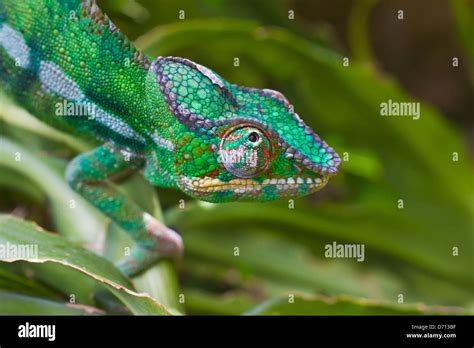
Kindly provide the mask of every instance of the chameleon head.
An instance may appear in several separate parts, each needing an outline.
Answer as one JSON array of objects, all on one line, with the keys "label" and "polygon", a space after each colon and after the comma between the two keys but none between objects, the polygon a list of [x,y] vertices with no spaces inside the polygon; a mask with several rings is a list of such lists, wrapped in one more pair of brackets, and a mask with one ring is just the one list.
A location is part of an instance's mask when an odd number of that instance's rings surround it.
[{"label": "chameleon head", "polygon": [[286,197],[303,196],[316,191],[326,185],[330,176],[336,174],[340,158],[294,111],[287,99],[277,91],[244,87],[231,84],[209,69],[183,58],[171,57],[158,57],[152,65],[152,70],[165,101],[169,113],[176,121],[173,131],[174,161],[174,175],[177,184],[184,192],[201,200],[216,202],[244,200],[263,201]]}]

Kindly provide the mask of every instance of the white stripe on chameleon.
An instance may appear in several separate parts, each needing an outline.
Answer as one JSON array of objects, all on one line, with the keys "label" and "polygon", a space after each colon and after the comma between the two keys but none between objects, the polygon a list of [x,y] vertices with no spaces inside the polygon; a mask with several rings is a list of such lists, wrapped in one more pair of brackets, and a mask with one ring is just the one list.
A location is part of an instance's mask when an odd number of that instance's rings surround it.
[{"label": "white stripe on chameleon", "polygon": [[[124,137],[134,139],[144,143],[145,139],[123,121],[102,109],[97,106],[94,113],[94,119],[120,135]],[[80,103],[85,107],[91,103],[87,102]]]},{"label": "white stripe on chameleon", "polygon": [[94,110],[92,117],[94,120],[102,124],[113,131],[126,138],[134,139],[144,143],[145,139],[123,121],[97,106],[93,103],[88,101],[87,97],[83,94],[78,84],[66,75],[59,66],[53,63],[41,61],[40,64],[39,75],[39,79],[42,84],[43,89],[49,94],[58,95],[85,108]]},{"label": "white stripe on chameleon", "polygon": [[82,92],[76,82],[67,76],[65,74],[58,65],[54,64],[55,63],[41,61],[40,64],[39,74],[38,74],[40,82],[41,82],[44,90],[49,94],[53,94],[58,95],[70,101],[79,102],[87,98],[85,96]]},{"label": "white stripe on chameleon", "polygon": [[155,131],[152,136],[152,138],[156,144],[160,147],[164,148],[171,152],[175,151],[174,150],[174,146],[172,142],[171,141],[160,136],[157,131]]},{"label": "white stripe on chameleon", "polygon": [[6,24],[0,25],[0,45],[5,49],[7,53],[20,67],[25,68],[29,65],[30,61],[30,48],[27,46],[22,34],[16,31]]}]

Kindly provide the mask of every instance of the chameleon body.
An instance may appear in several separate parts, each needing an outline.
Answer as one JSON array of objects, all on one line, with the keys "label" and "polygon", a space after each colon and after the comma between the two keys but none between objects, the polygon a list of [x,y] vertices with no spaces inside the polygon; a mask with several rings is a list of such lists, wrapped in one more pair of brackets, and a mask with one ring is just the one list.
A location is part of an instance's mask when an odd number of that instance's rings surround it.
[{"label": "chameleon body", "polygon": [[133,254],[120,263],[121,270],[129,274],[136,273],[160,257],[172,256],[180,253],[183,245],[180,236],[144,212],[134,203],[113,188],[111,179],[130,171],[144,170],[144,177],[154,185],[177,188],[198,199],[211,202],[245,201],[267,201],[285,197],[304,196],[322,188],[341,162],[338,156],[294,111],[288,100],[281,93],[272,90],[243,87],[228,82],[212,70],[184,58],[172,57],[159,57],[154,60],[137,50],[92,0],[81,1],[77,0],[0,0],[0,87],[36,117],[54,127],[85,138],[98,140],[101,145],[88,153],[81,154],[71,161],[66,170],[66,179],[72,187],[131,235],[136,243]]}]

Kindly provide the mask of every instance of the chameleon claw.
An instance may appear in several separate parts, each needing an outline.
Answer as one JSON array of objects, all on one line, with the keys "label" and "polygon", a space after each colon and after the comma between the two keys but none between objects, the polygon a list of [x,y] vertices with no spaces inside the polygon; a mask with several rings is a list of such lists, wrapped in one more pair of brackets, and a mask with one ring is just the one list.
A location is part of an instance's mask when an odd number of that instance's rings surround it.
[{"label": "chameleon claw", "polygon": [[145,227],[149,234],[155,238],[156,242],[156,252],[163,256],[172,257],[178,257],[182,255],[184,247],[182,239],[180,235],[174,230],[169,228],[158,220],[153,217],[148,213],[144,213],[144,217]]},{"label": "chameleon claw", "polygon": [[118,261],[116,265],[125,275],[132,277],[137,275],[145,270],[162,258],[175,258],[181,256],[184,248],[182,238],[178,233],[147,213],[143,213],[143,217],[145,224],[145,228],[149,235],[153,237],[154,242],[152,248],[148,245],[147,247],[137,244],[133,246],[131,254]]}]

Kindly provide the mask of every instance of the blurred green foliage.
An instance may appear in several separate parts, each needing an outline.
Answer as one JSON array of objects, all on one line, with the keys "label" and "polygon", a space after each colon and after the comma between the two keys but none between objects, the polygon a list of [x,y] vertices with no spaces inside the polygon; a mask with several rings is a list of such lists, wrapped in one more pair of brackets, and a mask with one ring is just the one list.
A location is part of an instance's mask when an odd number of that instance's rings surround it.
[{"label": "blurred green foliage", "polygon": [[[472,314],[474,286],[473,266],[474,198],[471,163],[462,137],[434,107],[421,100],[421,119],[380,116],[380,103],[387,101],[418,101],[403,90],[396,81],[376,69],[366,36],[367,22],[374,0],[355,7],[350,22],[354,57],[346,68],[337,45],[315,25],[288,19],[289,1],[150,1],[120,0],[100,3],[118,26],[136,40],[136,45],[151,56],[170,55],[183,56],[211,68],[232,83],[279,90],[290,99],[299,115],[344,157],[340,172],[322,192],[296,201],[292,210],[287,202],[212,205],[193,201],[174,190],[155,189],[136,175],[119,186],[148,211],[165,221],[182,233],[186,249],[184,258],[174,265],[165,260],[133,280],[124,279],[109,261],[116,261],[118,252],[131,243],[126,235],[68,188],[61,176],[67,161],[89,145],[31,121],[29,116],[3,96],[0,100],[0,122],[2,133],[0,151],[0,189],[2,210],[25,216],[47,229],[59,232],[60,237],[47,234],[36,226],[5,215],[0,218],[0,242],[39,242],[43,253],[37,263],[22,261],[0,265],[0,313],[9,314],[92,314],[115,313],[156,314],[178,313],[201,314]],[[341,243],[361,243],[365,245],[365,260],[324,258],[324,246],[334,241]],[[470,24],[466,16],[459,16],[461,37]],[[73,293],[79,305],[66,304]],[[68,204],[72,198],[78,203],[73,211]],[[22,162],[14,161],[16,152],[22,153]],[[184,9],[186,18],[178,21],[179,11]],[[184,210],[179,207],[180,199],[186,200]],[[453,248],[458,248],[459,254],[453,257]],[[397,208],[401,198],[404,209]],[[460,160],[452,160],[454,151]],[[402,294],[405,304],[398,304]]]}]

